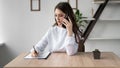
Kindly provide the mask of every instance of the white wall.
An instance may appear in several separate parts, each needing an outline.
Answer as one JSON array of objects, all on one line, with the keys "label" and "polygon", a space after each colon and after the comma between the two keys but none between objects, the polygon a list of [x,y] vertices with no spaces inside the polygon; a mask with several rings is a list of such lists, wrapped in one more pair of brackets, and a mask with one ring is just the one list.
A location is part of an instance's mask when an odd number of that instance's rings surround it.
[{"label": "white wall", "polygon": [[[102,51],[109,51],[113,52],[119,56],[120,58],[120,45],[119,47],[120,43],[120,29],[119,31],[120,27],[120,12],[119,14],[120,10],[120,3],[114,3],[110,4],[109,2],[105,8],[101,16],[100,15],[100,19],[96,24],[90,35],[88,40],[87,40],[85,44],[86,46],[86,51],[93,51],[95,49],[100,49]],[[100,4],[92,4],[92,8],[94,9],[94,13]]]},{"label": "white wall", "polygon": [[1,23],[3,18],[2,17],[2,6],[3,6],[1,2],[0,3],[0,9],[1,7],[0,12],[0,43],[2,40],[2,23]]},{"label": "white wall", "polygon": [[[0,65],[4,65],[21,53],[24,52],[28,52],[32,47],[34,45],[38,42],[47,30],[50,26],[51,27],[54,22],[54,8],[56,4],[60,1],[65,1],[63,0],[41,0],[41,11],[36,12],[38,11],[32,12],[30,10],[30,0],[0,0],[0,26],[3,26],[1,27],[0,28],[0,39],[5,42],[5,46],[0,48],[0,58],[3,58],[1,59],[0,60]],[[4,54],[3,52],[4,50]],[[4,38],[1,38],[2,37]]]},{"label": "white wall", "polygon": [[[30,6],[29,1],[31,0],[0,0],[0,40],[5,42],[5,46],[4,47],[0,47],[0,65],[4,65],[10,61],[18,55],[23,52],[28,52],[34,44],[36,44],[41,38],[45,33],[49,27],[51,27],[54,22],[54,8],[56,4],[60,1],[66,1],[64,0],[41,0],[41,11],[35,12],[31,12],[30,10]],[[120,46],[117,46],[120,44],[119,42],[118,44],[119,40],[115,41],[115,40],[112,41],[102,42],[102,44],[100,47],[101,42],[100,44],[101,41],[97,43],[96,41],[89,42],[89,40],[86,44],[87,48],[86,46],[87,51],[91,51],[95,48],[100,48],[103,52],[104,50],[108,51],[113,51],[120,56],[120,53],[116,50],[119,50],[115,48],[119,48],[120,50]],[[79,8],[82,12],[84,16],[92,17],[91,16],[91,7],[93,6],[91,2],[91,0],[78,0],[79,2]],[[104,47],[104,43],[108,45],[105,47]],[[110,42],[111,42],[111,44],[107,44]],[[109,50],[107,49],[105,49],[109,47]],[[115,44],[113,47],[113,43]],[[100,28],[95,28],[98,29]]]}]

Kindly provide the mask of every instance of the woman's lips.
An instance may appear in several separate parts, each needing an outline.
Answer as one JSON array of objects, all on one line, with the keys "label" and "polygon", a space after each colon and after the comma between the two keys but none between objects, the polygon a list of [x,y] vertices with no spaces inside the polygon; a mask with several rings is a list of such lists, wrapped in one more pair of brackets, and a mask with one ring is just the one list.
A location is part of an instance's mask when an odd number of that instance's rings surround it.
[{"label": "woman's lips", "polygon": [[60,23],[60,21],[56,21],[59,23]]},{"label": "woman's lips", "polygon": [[60,25],[63,24],[59,21],[56,22]]}]

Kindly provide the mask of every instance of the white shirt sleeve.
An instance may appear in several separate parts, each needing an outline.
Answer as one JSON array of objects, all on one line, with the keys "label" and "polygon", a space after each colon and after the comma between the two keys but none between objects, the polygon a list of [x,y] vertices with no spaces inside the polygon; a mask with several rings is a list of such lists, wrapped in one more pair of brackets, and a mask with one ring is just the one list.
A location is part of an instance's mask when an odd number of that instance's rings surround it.
[{"label": "white shirt sleeve", "polygon": [[[56,41],[54,43],[51,43],[51,44],[49,42],[54,41],[54,39],[52,39],[54,37],[57,40],[58,39],[57,36],[61,36],[61,34],[60,35],[56,35],[57,33],[56,31],[59,30],[58,29],[57,30],[55,29],[55,31],[52,30],[52,29],[49,29],[46,34],[42,37],[42,39],[35,45],[35,48],[37,52],[41,52],[44,51],[47,45],[50,44],[50,45],[53,45],[56,44]],[[65,50],[68,55],[73,55],[76,54],[78,50],[78,44],[76,43],[74,35],[73,36],[67,36],[66,34],[65,35],[66,37],[61,37],[64,38],[64,40],[61,39],[64,43],[62,43],[64,49],[65,48]],[[31,49],[31,53],[33,51],[33,48]],[[63,33],[62,34],[65,32],[62,29]],[[59,50],[60,48],[56,48],[57,49]],[[54,34],[51,36],[51,34]],[[58,45],[58,47],[61,47]],[[63,34],[62,36],[64,36]],[[54,46],[53,47],[55,48]],[[61,30],[61,29],[60,30]],[[52,33],[53,32],[53,33]],[[55,35],[55,36],[54,36]],[[61,41],[60,41],[61,42]],[[53,50],[54,50],[54,49]]]},{"label": "white shirt sleeve", "polygon": [[[44,50],[46,47],[48,43],[48,37],[50,30],[48,30],[48,31],[42,38],[35,46],[35,48],[37,52],[41,52],[44,51]],[[32,47],[31,52],[34,50]]]},{"label": "white shirt sleeve", "polygon": [[78,49],[78,45],[75,40],[74,36],[66,36],[64,46],[65,44],[65,48],[68,55],[73,55],[77,53]]}]

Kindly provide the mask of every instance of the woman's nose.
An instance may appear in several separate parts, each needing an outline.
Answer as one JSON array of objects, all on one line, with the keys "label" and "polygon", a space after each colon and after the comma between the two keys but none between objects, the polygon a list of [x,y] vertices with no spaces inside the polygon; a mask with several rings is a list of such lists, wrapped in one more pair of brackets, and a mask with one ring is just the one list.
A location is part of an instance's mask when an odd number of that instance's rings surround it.
[{"label": "woman's nose", "polygon": [[60,20],[60,17],[57,16],[56,19],[59,20]]}]

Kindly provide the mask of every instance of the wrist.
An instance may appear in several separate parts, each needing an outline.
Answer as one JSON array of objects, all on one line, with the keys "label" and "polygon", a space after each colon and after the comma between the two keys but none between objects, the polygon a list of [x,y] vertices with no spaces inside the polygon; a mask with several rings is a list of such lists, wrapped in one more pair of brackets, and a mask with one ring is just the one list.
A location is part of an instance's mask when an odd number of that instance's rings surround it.
[{"label": "wrist", "polygon": [[69,31],[67,35],[69,36],[73,36],[73,31],[70,31],[70,33]]}]

